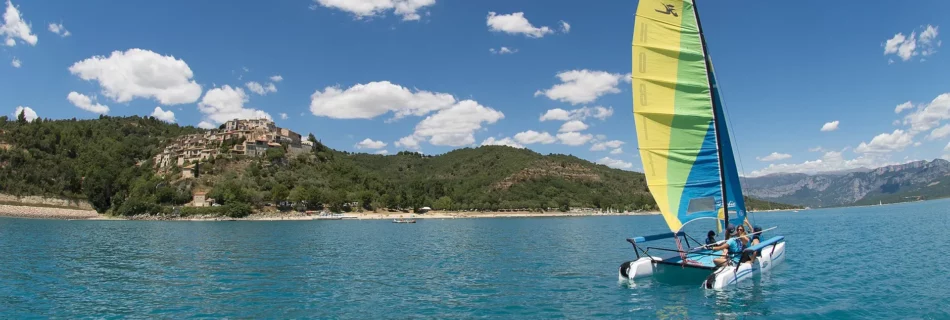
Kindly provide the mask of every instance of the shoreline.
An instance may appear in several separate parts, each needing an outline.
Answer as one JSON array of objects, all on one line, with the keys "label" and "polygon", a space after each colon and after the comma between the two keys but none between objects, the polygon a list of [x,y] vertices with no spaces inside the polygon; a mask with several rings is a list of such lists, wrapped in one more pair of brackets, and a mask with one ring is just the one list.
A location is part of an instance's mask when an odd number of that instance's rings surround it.
[{"label": "shoreline", "polygon": [[132,220],[155,221],[296,221],[319,220],[380,220],[403,219],[462,219],[485,218],[534,218],[557,217],[633,216],[660,215],[657,211],[626,212],[533,212],[524,211],[502,212],[462,212],[432,211],[422,214],[398,212],[380,212],[346,213],[339,217],[312,215],[296,212],[269,212],[257,213],[241,218],[235,218],[216,216],[199,216],[177,217],[142,215],[127,217],[118,217],[99,214],[93,210],[54,208],[25,205],[12,205],[2,204],[0,208],[0,217],[61,220]]}]

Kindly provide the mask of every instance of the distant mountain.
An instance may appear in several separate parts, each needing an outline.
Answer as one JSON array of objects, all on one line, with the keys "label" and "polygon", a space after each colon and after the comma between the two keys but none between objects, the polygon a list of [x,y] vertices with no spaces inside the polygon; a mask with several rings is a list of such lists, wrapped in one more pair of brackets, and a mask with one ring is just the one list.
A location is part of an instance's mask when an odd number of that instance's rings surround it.
[{"label": "distant mountain", "polygon": [[811,175],[805,174],[776,174],[753,178],[741,178],[745,195],[766,200],[812,207],[825,207],[899,202],[912,200],[950,197],[950,161],[939,159],[931,161],[918,161],[900,165],[895,165],[872,169],[860,169],[847,172],[836,172]]}]

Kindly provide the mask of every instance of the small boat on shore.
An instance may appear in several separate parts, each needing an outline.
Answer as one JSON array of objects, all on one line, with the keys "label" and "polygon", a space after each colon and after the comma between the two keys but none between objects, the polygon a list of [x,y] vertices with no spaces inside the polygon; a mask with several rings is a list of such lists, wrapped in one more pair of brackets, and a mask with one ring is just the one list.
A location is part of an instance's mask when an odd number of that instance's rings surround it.
[{"label": "small boat on shore", "polygon": [[393,223],[416,223],[416,220],[414,219],[395,219],[394,218]]}]

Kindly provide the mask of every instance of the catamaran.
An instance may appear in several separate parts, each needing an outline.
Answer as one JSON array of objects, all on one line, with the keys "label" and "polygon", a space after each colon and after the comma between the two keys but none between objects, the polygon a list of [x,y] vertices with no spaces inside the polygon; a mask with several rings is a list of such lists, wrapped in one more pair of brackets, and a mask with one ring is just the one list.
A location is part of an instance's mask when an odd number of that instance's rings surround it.
[{"label": "catamaran", "polygon": [[[769,270],[784,260],[785,242],[783,236],[775,236],[747,248],[742,253],[729,253],[729,262],[717,267],[713,259],[723,256],[724,252],[711,250],[684,232],[682,227],[691,222],[706,219],[714,220],[716,230],[722,230],[726,225],[738,226],[747,223],[745,205],[722,102],[722,98],[708,53],[697,10],[693,0],[640,0],[636,13],[632,51],[633,109],[640,154],[648,187],[671,232],[626,239],[633,245],[637,259],[623,263],[619,271],[620,280],[634,280],[647,277],[683,280],[692,276],[707,289],[721,289],[750,278],[755,274]],[[674,239],[676,248],[646,247],[644,243],[664,239]],[[753,260],[739,262],[742,255]]]}]

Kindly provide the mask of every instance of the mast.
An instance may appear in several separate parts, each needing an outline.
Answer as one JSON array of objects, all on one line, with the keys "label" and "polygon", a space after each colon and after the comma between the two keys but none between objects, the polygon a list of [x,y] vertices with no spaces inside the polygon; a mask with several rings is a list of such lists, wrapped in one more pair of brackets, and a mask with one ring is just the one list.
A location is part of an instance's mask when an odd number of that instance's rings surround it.
[{"label": "mast", "polygon": [[[721,141],[721,135],[719,125],[716,116],[716,108],[721,108],[712,96],[714,88],[710,88],[710,101],[712,101],[713,115],[712,115],[717,147],[717,151],[721,184],[722,202],[724,213],[724,221],[727,227],[729,223],[728,202],[726,187],[725,166],[724,166]],[[708,53],[707,47],[696,4],[696,0],[693,0],[693,10],[697,25],[702,46],[704,61],[705,61],[707,82],[712,86],[712,81],[710,73],[712,69]],[[725,239],[729,240],[729,233],[727,228]]]}]

